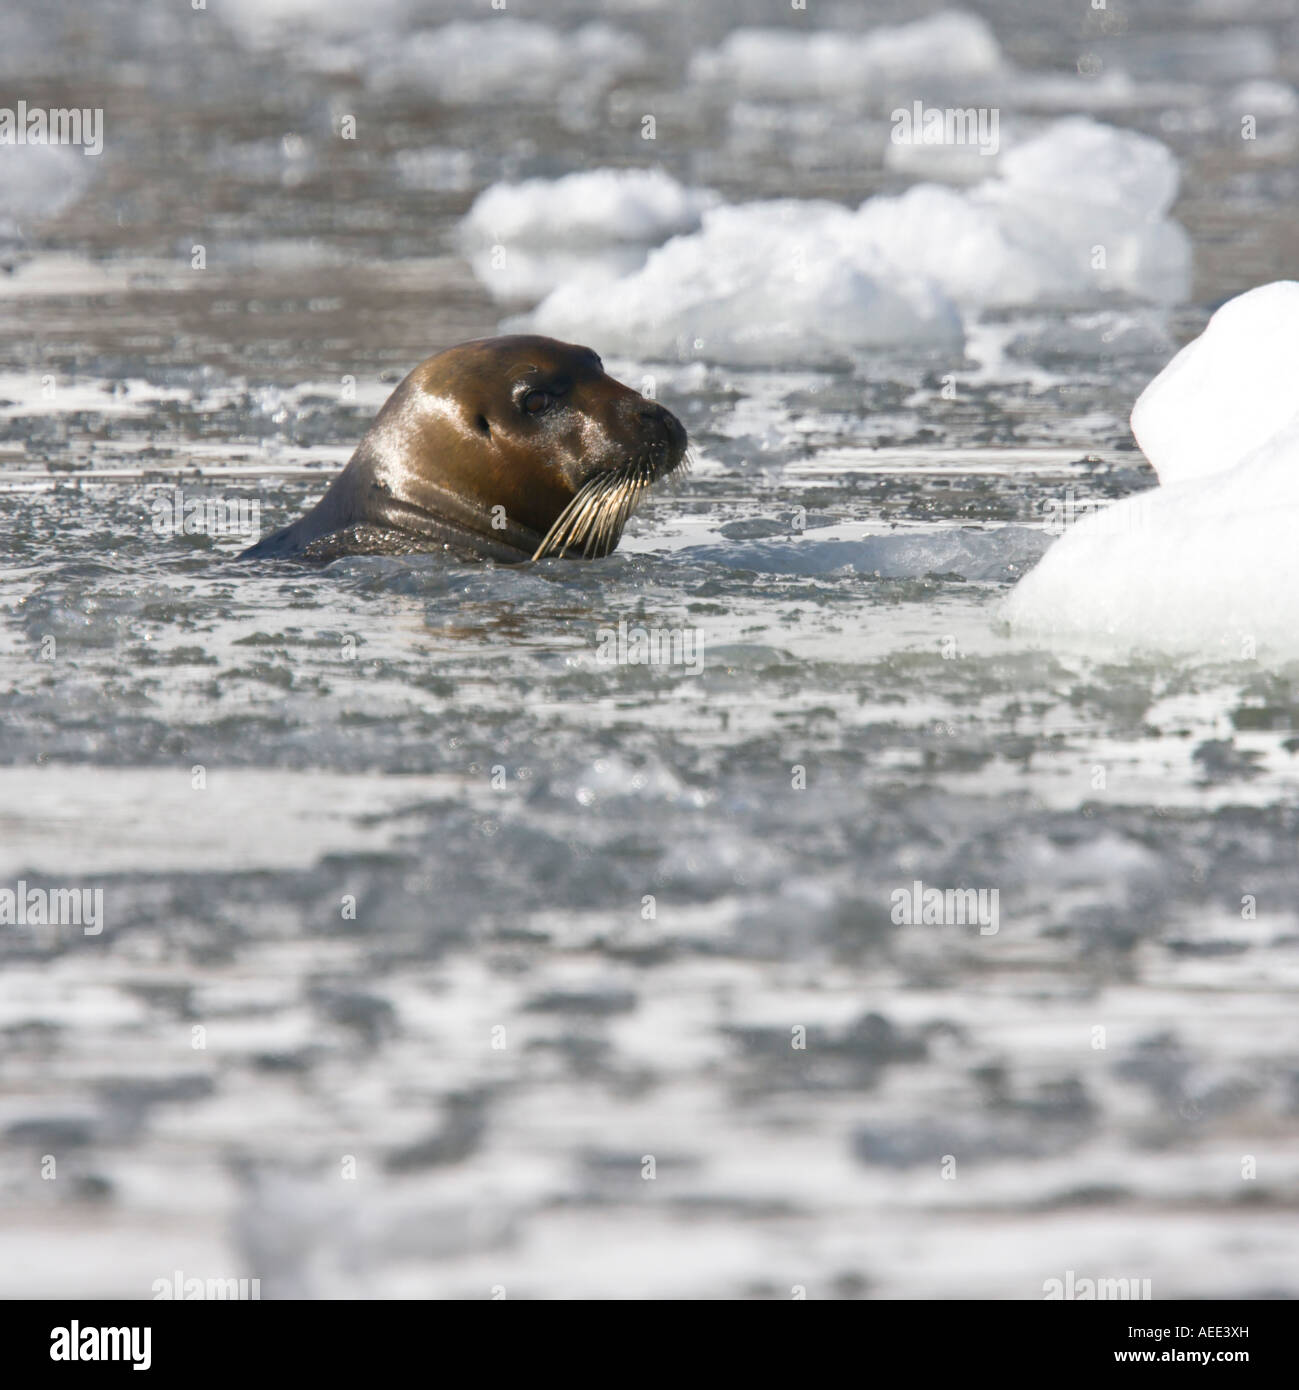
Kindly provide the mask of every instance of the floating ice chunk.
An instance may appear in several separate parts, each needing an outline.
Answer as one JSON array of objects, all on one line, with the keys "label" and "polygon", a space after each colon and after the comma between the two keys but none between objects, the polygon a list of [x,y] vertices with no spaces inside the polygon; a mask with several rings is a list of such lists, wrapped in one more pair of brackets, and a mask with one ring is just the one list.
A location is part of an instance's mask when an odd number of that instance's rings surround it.
[{"label": "floating ice chunk", "polygon": [[1056,112],[1104,111],[1174,103],[1187,100],[1194,91],[1183,84],[1146,85],[1137,83],[1121,68],[1107,66],[1101,74],[1085,76],[1072,72],[1012,71],[999,80],[997,95],[1005,117],[1005,106],[1013,106],[1023,111]]},{"label": "floating ice chunk", "polygon": [[1289,118],[1299,113],[1299,97],[1291,86],[1264,78],[1240,84],[1229,93],[1226,102],[1227,110],[1233,114],[1272,118]]},{"label": "floating ice chunk", "polygon": [[1135,218],[1153,220],[1163,215],[1175,200],[1178,184],[1178,163],[1169,150],[1157,140],[1096,122],[1084,116],[1057,121],[1042,136],[1007,151],[1002,159],[1000,173],[1018,201],[1038,197],[1056,201],[1126,209]]},{"label": "floating ice chunk", "polygon": [[554,246],[621,241],[655,244],[677,234],[698,229],[704,210],[719,203],[719,196],[710,190],[685,186],[660,169],[600,169],[571,174],[555,180],[535,178],[516,184],[495,183],[475,200],[461,226],[462,237],[471,243],[496,242]]},{"label": "floating ice chunk", "polygon": [[1288,425],[1299,411],[1295,390],[1299,375],[1299,281],[1280,281],[1248,291],[1218,308],[1202,335],[1186,346],[1143,391],[1131,413],[1132,433],[1164,484],[1225,471]]},{"label": "floating ice chunk", "polygon": [[477,276],[496,298],[536,302],[562,282],[581,282],[589,293],[594,285],[634,272],[644,263],[647,247],[678,233],[698,229],[703,211],[720,201],[712,190],[685,187],[660,169],[603,169],[572,174],[556,180],[536,178],[517,184],[494,184],[480,195],[460,225],[460,236]]},{"label": "floating ice chunk", "polygon": [[86,155],[82,147],[66,145],[6,145],[0,151],[0,228],[25,229],[32,224],[55,216],[78,199],[92,180],[99,166],[99,159]]},{"label": "floating ice chunk", "polygon": [[308,31],[317,37],[354,39],[372,34],[376,28],[390,35],[406,24],[414,0],[368,0],[364,6],[355,5],[354,0],[221,0],[221,4],[212,6],[217,19],[230,27],[237,36],[250,46],[270,46],[291,32]]},{"label": "floating ice chunk", "polygon": [[893,92],[928,76],[944,78],[994,75],[1004,67],[1000,47],[988,23],[975,16],[949,10],[909,24],[873,29],[863,34],[835,31],[795,33],[780,29],[746,27],[732,31],[718,48],[698,54],[691,63],[690,76],[694,81],[734,85],[749,95],[788,96],[838,94],[869,95],[870,89],[884,83]]},{"label": "floating ice chunk", "polygon": [[1065,535],[1008,598],[1004,616],[1022,633],[1099,639],[1124,646],[1208,651],[1225,658],[1247,657],[1268,648],[1293,656],[1299,646],[1299,414],[1292,388],[1299,371],[1299,282],[1279,282],[1248,292],[1219,309],[1202,336],[1183,350],[1144,392],[1133,413],[1133,431],[1160,473],[1162,485],[1090,516]]},{"label": "floating ice chunk", "polygon": [[498,100],[532,100],[551,96],[568,82],[607,87],[644,61],[644,44],[632,34],[595,21],[565,33],[544,24],[504,17],[481,21],[460,21],[419,33],[397,45],[386,44],[370,64],[369,75],[376,87],[409,86],[419,88],[450,104],[481,102],[486,91]]},{"label": "floating ice chunk", "polygon": [[560,285],[581,286],[581,293],[594,297],[599,295],[598,287],[635,272],[645,261],[646,248],[633,244],[584,248],[576,251],[544,246],[538,251],[528,251],[509,246],[501,256],[497,247],[484,245],[467,253],[475,275],[495,299],[518,306],[535,303]]},{"label": "floating ice chunk", "polygon": [[1037,225],[1020,223],[974,200],[971,195],[932,184],[919,184],[902,195],[871,198],[856,213],[855,237],[881,262],[902,261],[913,272],[941,285],[951,296],[971,304],[1036,298],[1044,278],[1060,279],[1059,272],[1048,278],[1042,272],[1049,249],[1029,244]]},{"label": "floating ice chunk", "polygon": [[1292,656],[1299,650],[1299,549],[1293,541],[1299,522],[1299,497],[1287,479],[1299,478],[1299,431],[1269,443],[1254,466],[1239,465],[1222,478],[1179,483],[1125,500],[1091,516],[1062,538],[1011,594],[1003,613],[1021,634],[1098,640],[1123,647],[1209,652],[1224,659],[1251,657],[1270,648]]},{"label": "floating ice chunk", "polygon": [[967,305],[1015,305],[1041,301],[1083,305],[1114,289],[1157,301],[1174,301],[1185,296],[1189,281],[1190,249],[1184,230],[1164,216],[1176,193],[1179,172],[1174,156],[1157,141],[1080,117],[1055,122],[1043,135],[1001,155],[1000,175],[965,193],[922,183],[899,196],[868,199],[857,213],[862,236],[879,254],[937,282],[950,296]]},{"label": "floating ice chunk", "polygon": [[946,141],[925,144],[922,140],[892,139],[895,127],[890,128],[890,138],[885,146],[883,163],[886,170],[915,179],[934,179],[946,184],[969,185],[992,176],[997,170],[1000,151],[1011,142],[1005,121],[999,123],[997,140],[980,144],[977,140],[964,142]]},{"label": "floating ice chunk", "polygon": [[886,344],[953,347],[963,341],[959,316],[951,301],[934,282],[904,273],[857,245],[854,215],[834,203],[782,200],[716,208],[705,213],[700,233],[674,238],[650,254],[642,269],[613,283],[567,282],[555,290],[524,322],[540,331],[581,339],[598,339],[604,351],[669,360],[697,356],[734,365],[760,366],[790,362],[812,365],[844,362],[858,350]]},{"label": "floating ice chunk", "polygon": [[1184,296],[1189,278],[1189,244],[1182,229],[1162,215],[1177,191],[1177,162],[1157,141],[1082,119],[1060,121],[1041,136],[1003,157],[1006,176],[988,179],[968,192],[921,184],[901,196],[869,198],[855,213],[828,202],[772,201],[706,209],[699,232],[670,240],[633,273],[611,283],[584,276],[559,284],[526,321],[538,331],[602,341],[610,351],[673,359],[697,355],[734,365],[828,364],[879,345],[954,346],[963,338],[958,308],[1037,303],[1086,307],[1113,290],[1168,303]]},{"label": "floating ice chunk", "polygon": [[[55,295],[96,295],[121,294],[129,291],[131,284],[130,272],[120,264],[112,261],[93,261],[84,257],[60,253],[15,253],[6,248],[7,235],[4,222],[0,217],[0,268],[9,273],[0,274],[0,301],[22,298],[42,298]],[[58,408],[66,409],[73,393],[62,389],[58,395]],[[33,400],[32,408],[47,414],[54,408],[44,399],[38,407]],[[94,409],[95,405],[85,404],[83,408]]]}]

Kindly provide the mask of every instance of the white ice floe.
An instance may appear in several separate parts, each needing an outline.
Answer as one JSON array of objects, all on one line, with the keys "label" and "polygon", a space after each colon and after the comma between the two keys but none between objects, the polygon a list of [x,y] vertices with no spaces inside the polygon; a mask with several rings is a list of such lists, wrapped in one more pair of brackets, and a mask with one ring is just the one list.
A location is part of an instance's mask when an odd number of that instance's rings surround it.
[{"label": "white ice floe", "polygon": [[670,236],[698,229],[703,212],[720,201],[712,190],[684,186],[661,169],[599,169],[575,173],[553,180],[535,177],[516,184],[495,183],[478,197],[462,222],[462,234],[472,242],[525,240],[534,245],[564,245],[624,241],[654,244]]},{"label": "white ice floe", "polygon": [[1281,281],[1249,291],[1223,305],[1212,317],[1203,334],[1181,350],[1138,399],[1130,416],[1134,435],[1164,484],[1225,472],[1292,423],[1299,408],[1294,389],[1299,378],[1299,281]]},{"label": "white ice floe", "polygon": [[1161,478],[1159,489],[1128,498],[1087,517],[1067,533],[1008,598],[1004,615],[1022,635],[1094,639],[1127,647],[1204,651],[1228,659],[1299,652],[1299,408],[1292,385],[1299,376],[1299,282],[1282,281],[1252,290],[1219,308],[1200,337],[1183,349],[1143,392],[1131,416],[1134,434]]},{"label": "white ice floe", "polygon": [[998,175],[965,192],[923,183],[896,197],[876,197],[864,203],[857,214],[860,237],[882,256],[932,280],[964,305],[1089,304],[1112,290],[1155,301],[1174,301],[1186,295],[1191,253],[1185,231],[1165,216],[1178,190],[1177,159],[1159,141],[1079,117],[1058,121],[1040,136],[1001,155]]},{"label": "white ice floe", "polygon": [[481,20],[456,17],[465,8],[444,0],[431,15],[428,0],[370,0],[359,6],[352,0],[222,0],[207,7],[249,48],[277,51],[286,66],[307,71],[355,75],[374,89],[413,88],[447,104],[497,105],[520,101],[548,101],[571,86],[599,90],[643,64],[645,45],[634,33],[595,20],[568,31],[497,10]]},{"label": "white ice floe", "polygon": [[1198,106],[1204,102],[1206,85],[1271,77],[1277,66],[1276,46],[1263,28],[1238,27],[1102,39],[1079,51],[1078,71],[1023,70],[1006,56],[985,19],[959,11],[944,11],[920,20],[863,31],[748,26],[735,29],[716,47],[697,54],[688,71],[695,84],[734,91],[744,97],[783,101],[802,97],[875,112],[912,97],[998,107],[1003,116],[1012,111],[1091,111]]},{"label": "white ice floe", "polygon": [[1287,119],[1299,114],[1299,95],[1287,84],[1267,79],[1257,79],[1240,84],[1228,93],[1225,104],[1229,113],[1244,116],[1251,115],[1257,118],[1274,118]]},{"label": "white ice floe", "polygon": [[399,86],[419,89],[448,104],[481,104],[485,97],[495,102],[549,98],[568,84],[604,88],[644,63],[644,43],[630,32],[594,21],[566,33],[545,24],[503,17],[479,21],[460,21],[417,33],[398,44],[371,50],[366,66],[368,82],[380,89]]},{"label": "white ice floe", "polygon": [[[1000,157],[1000,173],[964,192],[924,183],[897,197],[874,197],[853,210],[823,201],[775,200],[703,209],[699,232],[676,237],[650,253],[644,264],[615,280],[577,270],[518,324],[560,336],[597,340],[609,351],[669,360],[693,357],[736,365],[826,364],[878,346],[955,349],[963,339],[962,310],[1034,304],[1086,309],[1114,293],[1167,303],[1185,296],[1189,280],[1189,243],[1183,230],[1165,216],[1177,189],[1177,161],[1157,140],[1074,117]],[[540,212],[524,248],[543,238]]]},{"label": "white ice floe", "polygon": [[15,235],[25,232],[34,224],[54,217],[77,201],[95,177],[100,163],[98,158],[86,155],[82,147],[66,145],[6,145],[0,152],[0,234]]},{"label": "white ice floe", "polygon": [[210,7],[216,19],[228,26],[244,43],[256,47],[272,46],[290,35],[308,32],[318,40],[359,40],[377,31],[385,35],[392,35],[409,22],[414,0],[368,0],[364,6],[355,5],[354,0],[222,0]]},{"label": "white ice floe", "polygon": [[479,196],[460,225],[460,239],[477,276],[497,299],[534,303],[562,283],[579,280],[589,286],[634,272],[643,264],[648,247],[676,234],[698,229],[703,212],[720,200],[711,190],[685,186],[659,169],[599,169],[571,174],[555,180],[541,178],[492,185]]},{"label": "white ice floe", "polygon": [[901,272],[859,241],[854,213],[829,202],[781,200],[713,209],[705,214],[700,233],[675,238],[652,252],[642,268],[612,283],[594,284],[581,277],[557,287],[525,321],[540,331],[601,342],[603,349],[651,359],[699,358],[739,365],[834,363],[860,349],[897,343],[955,347],[963,339],[959,314],[947,295],[931,280]]},{"label": "white ice floe", "polygon": [[890,92],[904,89],[920,78],[986,76],[1001,72],[1005,64],[992,28],[981,18],[960,12],[946,11],[915,22],[856,33],[832,30],[796,32],[787,29],[746,27],[732,31],[717,49],[701,51],[692,62],[689,75],[697,82],[730,84],[750,95],[865,95],[885,85]]}]

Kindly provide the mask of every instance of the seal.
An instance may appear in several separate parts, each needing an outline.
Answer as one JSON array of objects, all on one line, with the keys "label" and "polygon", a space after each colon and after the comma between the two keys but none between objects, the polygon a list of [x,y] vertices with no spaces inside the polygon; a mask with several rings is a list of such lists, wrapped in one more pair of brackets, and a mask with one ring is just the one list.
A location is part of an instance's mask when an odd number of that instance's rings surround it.
[{"label": "seal", "polygon": [[243,552],[243,559],[286,558],[322,562],[350,554],[396,554],[445,549],[515,562],[574,553],[590,559],[609,555],[619,543],[625,523],[653,484],[684,465],[687,431],[668,410],[608,376],[594,350],[540,336],[514,335],[469,341],[434,355],[413,369],[383,405],[347,465],[311,511]]}]

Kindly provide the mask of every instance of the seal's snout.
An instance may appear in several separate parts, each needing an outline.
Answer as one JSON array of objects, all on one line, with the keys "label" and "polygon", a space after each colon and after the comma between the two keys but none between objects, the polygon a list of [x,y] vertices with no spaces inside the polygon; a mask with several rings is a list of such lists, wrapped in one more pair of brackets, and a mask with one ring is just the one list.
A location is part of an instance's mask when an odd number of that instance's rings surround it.
[{"label": "seal's snout", "polygon": [[656,458],[656,477],[674,470],[682,462],[688,443],[686,430],[677,417],[658,402],[638,397],[632,405],[632,412]]},{"label": "seal's snout", "polygon": [[660,406],[658,408],[660,421],[666,430],[668,435],[669,441],[678,455],[683,455],[688,445],[688,438],[685,428],[676,415]]},{"label": "seal's snout", "polygon": [[687,434],[678,417],[656,402],[616,384],[617,395],[612,416],[627,444],[615,453],[612,463],[606,458],[596,462],[578,490],[553,523],[533,554],[534,560],[580,552],[585,558],[598,558],[610,554],[618,545],[625,524],[653,485],[686,463]]}]

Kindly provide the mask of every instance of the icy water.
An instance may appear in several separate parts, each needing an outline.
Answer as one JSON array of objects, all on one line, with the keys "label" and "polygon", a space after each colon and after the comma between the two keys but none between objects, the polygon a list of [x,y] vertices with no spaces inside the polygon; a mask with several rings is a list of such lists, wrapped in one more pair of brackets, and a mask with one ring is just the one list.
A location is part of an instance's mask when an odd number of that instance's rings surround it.
[{"label": "icy water", "polygon": [[[1159,138],[1177,156],[1194,269],[1190,295],[1165,310],[1129,301],[975,314],[960,360],[898,349],[822,371],[605,356],[614,376],[654,386],[691,432],[693,472],[654,494],[611,559],[513,569],[426,557],[346,559],[322,570],[232,562],[249,537],[159,533],[157,500],[243,499],[271,529],[317,498],[395,382],[421,358],[528,306],[493,299],[462,257],[456,228],[478,192],[495,181],[650,163],[734,201],[771,196],[857,201],[914,177],[884,164],[887,122],[833,97],[757,95],[689,78],[689,63],[742,22],[859,29],[916,18],[912,6],[788,6],[554,5],[510,13],[563,35],[596,18],[618,35],[574,69],[564,41],[428,90],[399,71],[409,35],[467,15],[462,7],[375,5],[364,20],[293,4],[53,6],[18,21],[0,58],[5,101],[104,107],[105,151],[15,175],[0,213],[0,517],[0,887],[102,888],[103,931],[0,926],[0,1293],[150,1298],[156,1279],[259,1277],[263,1297],[876,1297],[1039,1298],[1052,1277],[1150,1278],[1155,1297],[1299,1295],[1299,861],[1299,667],[1282,661],[1027,646],[1001,624],[997,605],[1049,544],[1047,503],[1116,497],[1155,483],[1125,423],[1140,389],[1230,294],[1294,271],[1299,117],[1279,108],[1257,143],[1238,139],[1239,86],[1299,81],[1299,29],[1288,5],[1263,3],[1045,15],[1031,5],[980,4],[1018,77],[1003,119],[1029,123],[1076,109]],[[998,891],[997,928],[896,923],[893,895],[914,884]],[[624,624],[694,633],[700,668],[602,663],[601,634]],[[659,113],[651,159],[639,135],[642,110]],[[332,138],[350,111],[364,138]]]}]

